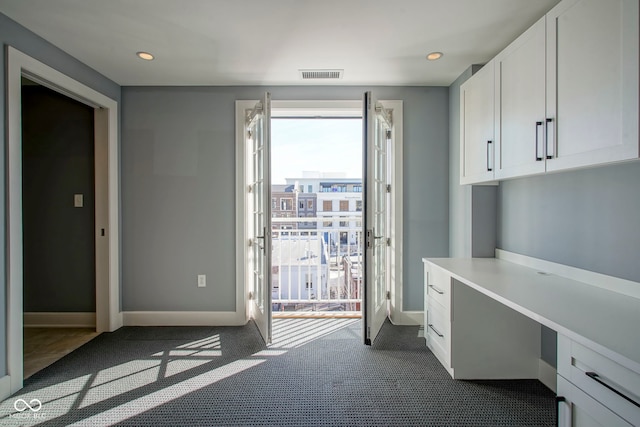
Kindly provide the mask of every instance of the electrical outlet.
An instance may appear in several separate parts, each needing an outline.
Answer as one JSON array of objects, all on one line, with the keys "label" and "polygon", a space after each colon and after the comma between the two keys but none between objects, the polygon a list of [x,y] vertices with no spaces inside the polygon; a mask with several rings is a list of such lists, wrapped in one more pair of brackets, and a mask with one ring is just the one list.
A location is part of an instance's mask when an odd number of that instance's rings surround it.
[{"label": "electrical outlet", "polygon": [[198,287],[206,287],[206,275],[198,275]]}]

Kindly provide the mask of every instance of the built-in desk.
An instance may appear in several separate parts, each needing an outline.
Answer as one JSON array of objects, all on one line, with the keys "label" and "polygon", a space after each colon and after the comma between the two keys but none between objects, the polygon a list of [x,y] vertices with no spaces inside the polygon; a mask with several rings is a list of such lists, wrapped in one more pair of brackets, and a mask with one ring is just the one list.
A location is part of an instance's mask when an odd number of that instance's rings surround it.
[{"label": "built-in desk", "polygon": [[[561,405],[561,425],[640,425],[640,312],[640,299],[633,295],[612,291],[619,279],[556,265],[542,261],[534,268],[497,258],[424,258],[425,274],[425,337],[428,345],[454,379],[542,378],[545,364],[540,362],[540,323],[558,332],[557,389],[564,399]],[[553,270],[586,279],[590,284],[559,275]],[[633,289],[633,282],[623,281],[621,289]],[[553,388],[557,385],[542,381]]]}]

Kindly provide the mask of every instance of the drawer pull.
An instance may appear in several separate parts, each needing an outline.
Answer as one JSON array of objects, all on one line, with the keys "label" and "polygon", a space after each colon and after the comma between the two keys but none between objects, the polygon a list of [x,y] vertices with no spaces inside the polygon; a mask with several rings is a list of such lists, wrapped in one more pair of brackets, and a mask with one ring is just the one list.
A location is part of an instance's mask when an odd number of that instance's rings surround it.
[{"label": "drawer pull", "polygon": [[566,402],[566,398],[563,396],[557,396],[556,399],[556,424],[558,427],[561,425],[560,422],[560,409],[559,407],[561,402]]},{"label": "drawer pull", "polygon": [[428,327],[434,331],[439,337],[444,337],[444,335],[439,332],[439,331],[434,328],[432,324],[428,324]]},{"label": "drawer pull", "polygon": [[586,375],[597,382],[626,400],[638,407],[640,407],[640,403],[637,402],[631,398],[627,396],[602,380],[597,373],[593,372],[585,372]]},{"label": "drawer pull", "polygon": [[443,295],[444,293],[445,292],[432,285],[429,285],[429,287],[433,289],[433,290],[439,294]]},{"label": "drawer pull", "polygon": [[540,129],[543,125],[544,124],[541,120],[536,122],[535,133],[535,160],[538,161],[542,161],[543,159],[544,158],[540,155],[539,146],[539,139]]}]

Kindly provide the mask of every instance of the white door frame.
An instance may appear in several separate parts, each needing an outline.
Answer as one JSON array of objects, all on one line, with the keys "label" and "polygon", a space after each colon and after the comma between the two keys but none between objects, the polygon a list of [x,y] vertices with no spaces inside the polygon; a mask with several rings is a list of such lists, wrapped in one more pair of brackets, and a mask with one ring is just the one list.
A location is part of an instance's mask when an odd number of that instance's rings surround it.
[{"label": "white door frame", "polygon": [[[393,110],[394,120],[394,141],[391,154],[393,161],[391,180],[392,187],[390,212],[391,218],[391,246],[389,250],[391,287],[390,320],[395,324],[422,324],[422,312],[403,312],[403,200],[402,196],[403,186],[402,164],[403,154],[403,102],[399,100],[386,101],[380,100],[385,107]],[[247,242],[245,213],[246,209],[245,195],[247,186],[245,174],[247,155],[245,150],[243,128],[245,111],[252,108],[260,100],[236,100],[236,299],[237,312],[245,312],[245,322],[250,319],[248,299],[248,283],[246,279],[246,246]],[[335,116],[362,115],[362,99],[346,101],[312,100],[297,101],[289,100],[272,100],[272,117],[294,115],[316,117],[320,115]]]},{"label": "white door frame", "polygon": [[123,325],[120,309],[119,269],[119,194],[118,155],[118,102],[102,94],[8,45],[7,50],[7,181],[5,190],[7,195],[7,244],[6,265],[7,299],[7,376],[0,379],[0,400],[22,388],[23,382],[23,258],[22,211],[22,134],[21,111],[21,79],[23,75],[47,87],[94,108],[95,112],[95,187],[96,197],[95,216],[96,262],[96,332],[114,331]]}]

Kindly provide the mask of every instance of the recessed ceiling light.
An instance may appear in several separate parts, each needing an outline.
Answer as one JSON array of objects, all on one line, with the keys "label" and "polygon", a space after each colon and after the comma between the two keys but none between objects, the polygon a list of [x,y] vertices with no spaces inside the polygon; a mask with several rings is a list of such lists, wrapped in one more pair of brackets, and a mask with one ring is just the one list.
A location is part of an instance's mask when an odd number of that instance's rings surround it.
[{"label": "recessed ceiling light", "polygon": [[140,58],[144,60],[150,61],[154,59],[154,57],[151,53],[141,51],[136,53],[136,55]]},{"label": "recessed ceiling light", "polygon": [[430,52],[426,57],[428,60],[433,61],[440,59],[443,55],[443,53],[441,52]]}]

